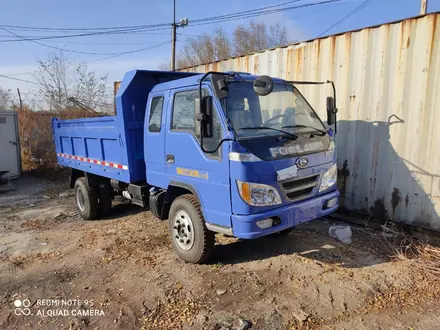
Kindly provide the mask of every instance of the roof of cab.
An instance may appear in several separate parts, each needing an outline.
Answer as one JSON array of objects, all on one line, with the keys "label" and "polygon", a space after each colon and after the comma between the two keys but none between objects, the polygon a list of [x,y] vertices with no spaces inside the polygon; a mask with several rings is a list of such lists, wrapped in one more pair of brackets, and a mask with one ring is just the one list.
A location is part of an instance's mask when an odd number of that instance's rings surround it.
[{"label": "roof of cab", "polygon": [[[204,74],[198,74],[191,76],[166,82],[155,85],[151,92],[156,92],[173,89],[185,87],[196,86],[198,85],[201,78]],[[247,73],[239,72],[234,72],[230,71],[225,73],[235,73],[234,81],[240,81],[243,79],[246,81],[252,81],[256,80],[259,76]],[[271,78],[277,83],[284,83],[285,80],[278,78]],[[209,82],[209,77],[204,80]]]}]

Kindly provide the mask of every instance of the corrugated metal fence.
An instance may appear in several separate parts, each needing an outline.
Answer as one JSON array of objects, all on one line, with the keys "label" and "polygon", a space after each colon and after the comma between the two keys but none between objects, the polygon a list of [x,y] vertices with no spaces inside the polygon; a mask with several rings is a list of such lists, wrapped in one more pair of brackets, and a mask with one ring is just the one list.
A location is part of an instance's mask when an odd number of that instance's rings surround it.
[{"label": "corrugated metal fence", "polygon": [[[337,88],[337,101],[339,110],[337,143],[340,186],[342,193],[341,205],[350,210],[356,210],[379,217],[392,219],[440,231],[440,41],[440,13],[425,16],[306,42],[263,52],[184,69],[183,71],[243,71],[279,77],[291,80],[334,80]],[[323,87],[320,89],[298,86],[311,102],[321,117],[325,118],[325,98],[331,92]]]}]

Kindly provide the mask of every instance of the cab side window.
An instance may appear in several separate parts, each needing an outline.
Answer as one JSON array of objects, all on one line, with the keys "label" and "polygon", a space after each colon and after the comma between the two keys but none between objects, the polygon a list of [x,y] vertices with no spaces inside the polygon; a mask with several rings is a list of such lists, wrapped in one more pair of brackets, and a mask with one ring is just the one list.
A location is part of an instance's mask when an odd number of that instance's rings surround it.
[{"label": "cab side window", "polygon": [[[174,97],[171,131],[188,131],[195,135],[196,133],[195,126],[196,128],[195,113],[195,103],[199,96],[199,90],[187,90],[189,91],[177,92]],[[214,120],[213,131],[214,133],[212,138],[204,138],[203,140],[205,149],[212,150],[216,148],[221,138],[221,125],[216,111],[214,111]],[[208,155],[212,158],[219,158],[220,152],[220,147],[216,152]],[[203,90],[202,95],[207,97],[208,93],[207,90]],[[196,137],[200,142],[200,135]]]},{"label": "cab side window", "polygon": [[175,94],[173,107],[172,126],[172,130],[187,130],[191,131],[195,134],[195,114],[194,110],[195,104],[195,99],[198,98],[198,92],[194,90],[190,91],[179,92]]},{"label": "cab side window", "polygon": [[164,101],[164,96],[159,96],[161,97],[154,97],[151,102],[150,114],[149,121],[149,131],[152,132],[160,132],[161,128],[162,117]]}]

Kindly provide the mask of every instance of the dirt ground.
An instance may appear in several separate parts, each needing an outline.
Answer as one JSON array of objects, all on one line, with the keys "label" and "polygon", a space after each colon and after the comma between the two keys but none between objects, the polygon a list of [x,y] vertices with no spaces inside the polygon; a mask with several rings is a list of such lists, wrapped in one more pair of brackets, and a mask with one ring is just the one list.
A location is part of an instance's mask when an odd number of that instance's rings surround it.
[{"label": "dirt ground", "polygon": [[379,232],[353,226],[353,244],[344,244],[328,236],[328,229],[335,221],[321,219],[301,226],[287,236],[278,235],[247,241],[217,235],[217,243],[211,263],[203,265],[184,264],[172,250],[168,237],[166,221],[156,220],[149,212],[124,202],[118,202],[109,218],[98,221],[83,221],[77,215],[72,194],[67,188],[67,180],[56,183],[26,176],[14,182],[15,190],[0,193],[0,329],[7,329],[301,329],[440,329],[440,284],[415,270],[407,261],[392,258]]}]

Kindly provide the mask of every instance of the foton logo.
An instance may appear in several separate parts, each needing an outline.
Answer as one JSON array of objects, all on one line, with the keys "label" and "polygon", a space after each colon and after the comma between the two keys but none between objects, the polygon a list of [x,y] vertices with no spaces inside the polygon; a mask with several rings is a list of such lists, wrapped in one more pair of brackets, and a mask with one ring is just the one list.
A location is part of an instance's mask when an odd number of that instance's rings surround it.
[{"label": "foton logo", "polygon": [[296,163],[299,168],[303,168],[307,167],[307,166],[309,162],[308,158],[306,157],[302,157],[298,159]]},{"label": "foton logo", "polygon": [[324,148],[322,141],[318,141],[318,142],[307,143],[302,146],[297,144],[286,147],[276,147],[270,148],[271,153],[274,158],[280,157],[288,155],[292,155],[313,152],[321,150]]}]

